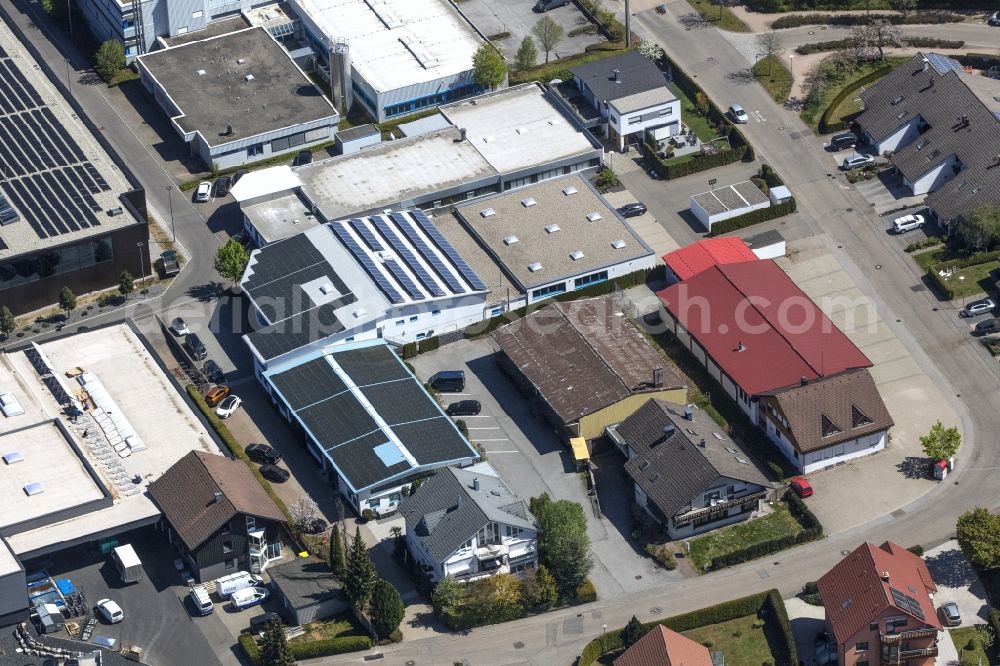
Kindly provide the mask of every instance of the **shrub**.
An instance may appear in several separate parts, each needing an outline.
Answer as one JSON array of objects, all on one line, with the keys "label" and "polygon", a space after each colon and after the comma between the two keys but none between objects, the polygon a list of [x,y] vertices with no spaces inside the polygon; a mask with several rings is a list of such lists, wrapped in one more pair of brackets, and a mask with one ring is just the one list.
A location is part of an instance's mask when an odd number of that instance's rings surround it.
[{"label": "shrub", "polygon": [[822,115],[818,125],[818,130],[822,135],[843,130],[847,127],[846,123],[839,119],[834,120],[832,116],[841,103],[851,95],[854,95],[859,88],[875,81],[888,74],[893,68],[890,64],[877,69],[845,86],[833,99]]},{"label": "shrub", "polygon": [[418,353],[418,346],[416,342],[411,342],[403,345],[402,350],[402,358],[407,359],[415,357]]},{"label": "shrub", "polygon": [[507,31],[503,31],[501,32],[490,36],[489,35],[487,39],[492,42],[495,41],[500,41],[509,38],[511,35],[511,33]]},{"label": "shrub", "polygon": [[[822,52],[835,51],[852,48],[856,40],[851,38],[809,43],[801,45],[795,48],[796,54],[805,55]],[[965,42],[961,40],[949,40],[926,37],[907,37],[903,39],[905,46],[916,48],[945,48],[956,49],[965,47]]]},{"label": "shrub", "polygon": [[803,587],[803,592],[806,594],[818,594],[818,583],[815,581],[808,581]]},{"label": "shrub", "polygon": [[296,660],[302,660],[370,649],[373,641],[367,636],[344,636],[335,638],[304,642],[296,642],[290,643],[292,653]]},{"label": "shrub", "polygon": [[904,248],[904,252],[911,253],[923,249],[936,246],[943,242],[942,238],[935,236],[929,236],[922,240],[911,243]]},{"label": "shrub", "polygon": [[257,666],[261,663],[260,656],[260,652],[254,637],[248,633],[241,633],[238,638],[238,642],[241,648],[246,655],[248,660],[253,666]]},{"label": "shrub", "polygon": [[713,224],[710,235],[714,236],[727,233],[766,221],[778,218],[796,211],[796,203],[794,197],[791,200],[785,203],[772,205],[767,208],[759,209]]},{"label": "shrub", "polygon": [[595,182],[595,186],[600,192],[604,193],[613,188],[620,186],[621,184],[619,177],[609,168],[605,167],[597,176]]},{"label": "shrub", "polygon": [[593,34],[597,32],[597,25],[589,24],[584,26],[574,29],[568,32],[568,36],[573,37],[584,35],[588,35]]},{"label": "shrub", "polygon": [[375,518],[375,515],[372,509],[366,507],[362,512],[361,518],[365,522],[369,522]]},{"label": "shrub", "polygon": [[432,337],[423,339],[417,343],[417,353],[420,354],[432,351],[438,349],[440,346],[440,339],[437,335]]},{"label": "shrub", "polygon": [[581,604],[585,603],[589,603],[597,600],[597,595],[596,590],[592,582],[588,579],[586,579],[577,588],[575,594],[576,598],[576,602]]},{"label": "shrub", "polygon": [[[771,23],[771,28],[775,30],[812,25],[832,25],[845,26],[866,25],[871,19],[863,14],[802,14],[798,15],[789,15],[780,17]],[[885,19],[894,24],[909,24],[913,25],[950,23],[963,21],[964,17],[956,14],[937,12],[933,13],[911,13],[906,16],[898,15],[881,15],[877,18]],[[761,8],[757,11],[766,11]]]},{"label": "shrub", "polygon": [[910,552],[913,553],[919,557],[923,557],[924,553],[924,548],[920,545],[915,545],[906,549]]},{"label": "shrub", "polygon": [[677,568],[677,563],[673,553],[665,545],[647,544],[644,549],[647,554],[667,570],[673,570]]},{"label": "shrub", "polygon": [[931,48],[954,49],[964,48],[965,44],[964,40],[950,40],[928,37],[906,37],[904,40],[907,46],[915,48]]}]

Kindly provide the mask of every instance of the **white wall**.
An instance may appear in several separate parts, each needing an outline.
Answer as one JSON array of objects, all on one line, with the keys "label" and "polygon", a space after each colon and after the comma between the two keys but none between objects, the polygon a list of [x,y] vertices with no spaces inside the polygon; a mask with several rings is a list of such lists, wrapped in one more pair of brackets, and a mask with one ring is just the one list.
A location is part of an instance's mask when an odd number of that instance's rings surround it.
[{"label": "white wall", "polygon": [[[621,136],[644,132],[648,128],[657,127],[676,122],[676,130],[672,130],[672,135],[680,132],[681,112],[681,107],[679,99],[670,102],[623,114],[619,114],[617,109],[609,118],[609,122],[616,132]],[[615,106],[612,101],[611,106]]]},{"label": "white wall", "polygon": [[829,448],[811,452],[803,456],[804,462],[802,470],[805,474],[849,460],[869,455],[884,450],[887,436],[886,430],[863,437],[854,439]]},{"label": "white wall", "polygon": [[763,247],[751,249],[752,251],[757,258],[762,260],[767,259],[773,259],[781,257],[786,254],[786,242],[782,240],[780,241]]},{"label": "white wall", "polygon": [[920,122],[920,117],[919,115],[912,118],[880,142],[874,143],[876,152],[879,156],[887,151],[897,151],[904,147],[911,142],[919,135],[918,126]]},{"label": "white wall", "polygon": [[[606,281],[641,270],[654,268],[656,264],[656,257],[653,253],[647,256],[605,267],[598,270],[593,270],[577,274],[570,277],[558,280],[533,287],[527,293],[528,303],[539,301],[552,297],[555,293],[547,295],[535,296],[535,292],[548,286],[560,283],[565,283],[565,292],[571,292],[576,290],[575,281],[582,278],[604,271],[608,273]],[[579,288],[584,288],[591,285],[587,284]]]},{"label": "white wall", "polygon": [[938,188],[956,175],[954,167],[957,163],[957,157],[951,154],[945,161],[937,165],[911,183],[910,181],[906,181],[906,185],[910,186],[914,195],[926,194]]}]

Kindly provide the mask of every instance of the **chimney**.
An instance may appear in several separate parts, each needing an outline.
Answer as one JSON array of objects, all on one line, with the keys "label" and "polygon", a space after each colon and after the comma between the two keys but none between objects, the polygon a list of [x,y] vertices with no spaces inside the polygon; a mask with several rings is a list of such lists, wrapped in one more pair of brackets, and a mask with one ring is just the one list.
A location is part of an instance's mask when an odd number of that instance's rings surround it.
[{"label": "chimney", "polygon": [[924,72],[928,71],[929,65],[929,61],[927,57],[925,57],[927,56],[923,57],[922,66],[922,71]]},{"label": "chimney", "polygon": [[703,438],[701,438],[698,445],[699,445],[700,448],[705,448],[706,444],[706,440]]},{"label": "chimney", "polygon": [[464,142],[467,138],[467,129],[465,128],[461,128],[459,129],[460,133],[460,141]]},{"label": "chimney", "polygon": [[653,369],[653,379],[652,383],[654,387],[658,387],[662,385],[662,366],[658,366]]},{"label": "chimney", "polygon": [[694,405],[692,404],[687,404],[685,407],[684,416],[685,420],[689,421],[693,421]]},{"label": "chimney", "polygon": [[746,350],[746,348],[740,340],[737,347],[735,351],[739,353],[740,352],[742,352]]},{"label": "chimney", "polygon": [[616,68],[612,70],[613,80],[617,83],[621,83],[622,81],[620,70]]},{"label": "chimney", "polygon": [[232,136],[233,134],[233,126],[229,123],[226,124],[225,132],[225,136]]},{"label": "chimney", "polygon": [[216,491],[213,493],[213,497],[210,503],[213,504],[219,503],[222,499],[224,494],[220,491]]},{"label": "chimney", "polygon": [[806,376],[802,375],[801,377],[800,375],[800,386],[805,386],[808,384],[808,380]]},{"label": "chimney", "polygon": [[473,490],[478,491],[480,490],[480,482],[478,477],[474,477],[473,482]]},{"label": "chimney", "polygon": [[881,574],[881,579],[886,583],[890,582],[890,573],[887,571],[883,571]]},{"label": "chimney", "polygon": [[670,437],[674,434],[676,429],[674,423],[668,423],[663,427],[663,431],[664,439],[666,439]]}]

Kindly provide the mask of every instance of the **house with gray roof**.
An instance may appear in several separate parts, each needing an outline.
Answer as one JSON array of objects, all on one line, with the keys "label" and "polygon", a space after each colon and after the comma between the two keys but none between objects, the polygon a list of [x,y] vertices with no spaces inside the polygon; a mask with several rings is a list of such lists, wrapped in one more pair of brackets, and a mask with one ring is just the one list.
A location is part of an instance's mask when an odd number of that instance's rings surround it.
[{"label": "house with gray roof", "polygon": [[519,573],[528,567],[537,567],[537,524],[525,501],[516,496],[488,463],[479,463],[466,468],[446,467],[425,481],[409,496],[403,499],[400,510],[406,522],[406,541],[409,552],[435,582],[449,575],[461,581],[469,581],[501,573]]},{"label": "house with gray roof", "polygon": [[857,124],[878,154],[889,154],[891,162],[915,195],[928,194],[926,202],[941,222],[946,224],[958,219],[972,209],[985,203],[1000,205],[1000,83],[979,75],[967,73],[956,60],[932,53],[919,53],[861,94],[866,109],[857,119]]},{"label": "house with gray roof", "polygon": [[759,509],[759,504],[770,492],[769,482],[752,457],[702,410],[693,405],[681,406],[652,398],[625,420],[606,429],[607,436],[627,458],[623,469],[634,483],[635,502],[664,528],[672,540],[685,538],[748,519]]}]

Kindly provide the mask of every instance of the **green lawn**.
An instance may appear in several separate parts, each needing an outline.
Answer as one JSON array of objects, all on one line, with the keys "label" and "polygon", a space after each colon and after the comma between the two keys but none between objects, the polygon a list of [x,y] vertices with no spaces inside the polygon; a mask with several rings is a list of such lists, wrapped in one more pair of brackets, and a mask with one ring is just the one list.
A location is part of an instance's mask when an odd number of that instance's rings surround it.
[{"label": "green lawn", "polygon": [[759,666],[765,663],[774,663],[774,656],[769,647],[762,622],[757,620],[754,614],[726,622],[696,628],[681,634],[702,645],[710,644],[709,649],[713,651],[724,652],[726,666]]},{"label": "green lawn", "polygon": [[801,524],[792,516],[783,502],[776,502],[773,506],[774,512],[768,516],[736,524],[690,540],[690,560],[698,571],[704,571],[713,557],[765,541],[797,533],[803,530]]},{"label": "green lawn", "polygon": [[715,128],[708,118],[701,114],[693,101],[677,86],[672,81],[668,85],[673,93],[677,95],[681,102],[682,115],[683,123],[693,130],[700,140],[704,143],[710,142],[719,136]]},{"label": "green lawn", "polygon": [[509,85],[512,86],[531,81],[540,81],[546,84],[554,78],[561,78],[565,80],[568,70],[579,65],[623,54],[627,51],[622,41],[618,43],[603,43],[604,48],[593,50],[586,53],[557,60],[552,60],[548,63],[544,63],[544,51],[539,51],[539,65],[528,69],[511,71],[509,75]]},{"label": "green lawn", "polygon": [[720,29],[736,32],[750,32],[750,28],[732,12],[729,8],[719,4],[715,4],[707,0],[688,0],[688,3],[705,19]]},{"label": "green lawn", "polygon": [[[817,132],[819,121],[827,107],[840,92],[860,79],[881,67],[878,61],[865,64],[849,75],[837,74],[836,69],[832,71],[833,79],[823,92],[819,100],[818,104],[805,106],[800,114],[801,119]],[[845,111],[850,110],[851,112],[859,110],[853,101],[859,96],[855,95],[840,105]],[[906,60],[907,58],[891,57],[886,59],[886,64],[897,66]],[[832,116],[830,121],[836,121],[843,117],[843,113],[838,116]]]},{"label": "green lawn", "polygon": [[[975,629],[971,627],[955,629],[948,630],[952,639],[960,655],[960,662],[962,666],[973,666],[988,665],[990,662],[987,654],[980,644],[977,638]],[[975,644],[975,649],[969,651],[963,650],[971,639]]]},{"label": "green lawn", "polygon": [[931,265],[950,259],[950,251],[946,248],[939,248],[913,254],[912,257],[924,272],[928,271]]},{"label": "green lawn", "polygon": [[330,618],[303,625],[305,633],[290,640],[293,643],[301,643],[361,634],[346,614],[341,614]]},{"label": "green lawn", "polygon": [[754,68],[754,74],[758,81],[775,101],[782,105],[789,98],[792,87],[792,75],[783,65],[780,58],[776,56],[770,56],[757,62]]},{"label": "green lawn", "polygon": [[993,270],[1000,268],[1000,261],[990,261],[981,264],[977,264],[957,271],[945,281],[954,291],[955,298],[963,298],[983,293],[991,288],[989,273]]}]

